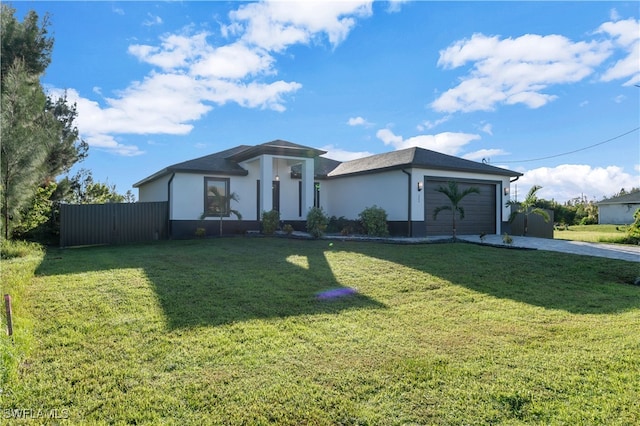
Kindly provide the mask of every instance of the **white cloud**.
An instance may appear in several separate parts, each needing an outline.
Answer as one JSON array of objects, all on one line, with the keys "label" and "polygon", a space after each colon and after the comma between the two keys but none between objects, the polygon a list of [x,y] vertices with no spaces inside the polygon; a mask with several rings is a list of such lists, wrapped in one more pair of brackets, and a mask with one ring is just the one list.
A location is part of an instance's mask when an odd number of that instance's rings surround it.
[{"label": "white cloud", "polygon": [[351,151],[347,151],[337,148],[333,145],[328,145],[321,148],[323,150],[328,152],[322,157],[324,157],[339,161],[349,161],[370,156],[374,154],[366,151],[355,152]]},{"label": "white cloud", "polygon": [[584,195],[590,200],[600,200],[606,196],[610,196],[623,188],[629,189],[637,186],[640,181],[640,175],[633,175],[625,172],[623,168],[617,166],[599,167],[593,167],[589,165],[565,164],[554,167],[543,167],[530,170],[519,170],[525,174],[517,181],[519,194],[523,194],[519,197],[520,201],[532,185],[539,185],[543,187],[538,193],[539,198],[552,199],[562,202]]},{"label": "white cloud", "polygon": [[387,9],[388,14],[389,13],[396,13],[400,11],[403,4],[408,2],[410,0],[389,0],[389,5]]},{"label": "white cloud", "polygon": [[93,149],[104,150],[122,156],[135,156],[145,154],[136,145],[127,145],[117,142],[113,136],[102,134],[89,134],[84,136],[85,140],[90,146]]},{"label": "white cloud", "polygon": [[434,135],[420,135],[405,139],[401,136],[395,135],[388,127],[380,130],[375,134],[386,145],[391,145],[397,150],[412,147],[419,147],[439,152],[450,155],[457,155],[463,147],[472,141],[480,139],[480,135],[474,134],[449,132],[445,132]]},{"label": "white cloud", "polygon": [[359,117],[351,117],[346,123],[350,126],[371,126],[372,124],[362,117],[358,116]]},{"label": "white cloud", "polygon": [[610,81],[618,79],[628,79],[623,85],[628,86],[640,83],[640,21],[633,19],[621,20],[623,21],[609,22],[605,23],[600,26],[597,32],[607,34],[613,39],[617,47],[625,51],[627,56],[619,60],[602,75],[602,81]]},{"label": "white cloud", "polygon": [[161,42],[159,46],[143,45],[136,44],[129,46],[128,52],[143,62],[159,67],[165,70],[169,70],[186,67],[196,58],[206,55],[211,49],[206,39],[210,34],[206,32],[202,32],[195,34],[165,34],[160,39]]},{"label": "white cloud", "polygon": [[[272,79],[277,74],[276,61],[271,53],[282,51],[291,45],[319,41],[324,36],[334,47],[345,39],[359,18],[371,16],[371,1],[347,2],[276,2],[245,3],[229,14],[230,24],[221,26],[221,35],[229,40],[227,44],[213,45],[207,40],[212,34],[205,31],[193,33],[193,27],[161,36],[158,44],[131,44],[127,52],[140,61],[153,67],[152,71],[110,97],[104,98],[102,103],[81,96],[73,89],[68,92],[70,101],[77,103],[78,113],[77,124],[82,134],[91,145],[123,155],[131,155],[143,152],[114,141],[113,134],[187,134],[192,130],[193,122],[201,118],[216,105],[235,103],[243,107],[284,111],[286,97],[296,92],[303,86],[299,83]],[[160,17],[149,14],[146,24],[162,24]]]},{"label": "white cloud", "polygon": [[490,135],[493,135],[492,130],[492,125],[489,123],[483,123],[482,127],[479,129],[483,132]]},{"label": "white cloud", "polygon": [[270,1],[247,4],[230,13],[232,24],[223,30],[228,34],[237,34],[242,32],[242,41],[248,45],[260,47],[272,51],[280,52],[291,45],[300,43],[307,44],[316,37],[325,35],[334,47],[343,41],[356,23],[356,18],[365,18],[372,15],[372,1],[367,1],[337,1],[292,2]]},{"label": "white cloud", "polygon": [[148,26],[159,25],[163,23],[162,17],[148,13],[147,18],[143,23],[144,26]]},{"label": "white cloud", "polygon": [[471,67],[468,73],[457,86],[444,92],[431,105],[434,110],[441,112],[452,112],[492,111],[500,104],[516,104],[521,103],[531,108],[538,108],[554,100],[556,96],[541,92],[552,85],[577,82],[592,74],[595,67],[603,62],[611,53],[610,42],[574,42],[560,35],[543,36],[532,34],[527,34],[517,38],[501,39],[497,36],[489,37],[482,34],[475,34],[469,39],[459,40],[440,52],[438,65],[445,69],[454,69],[470,63]]},{"label": "white cloud", "polygon": [[452,118],[452,115],[447,115],[443,117],[434,121],[432,121],[428,120],[417,126],[417,130],[422,132],[422,131],[426,130],[431,129],[438,126],[439,125],[448,121]]},{"label": "white cloud", "polygon": [[486,159],[488,161],[493,157],[510,154],[502,149],[482,149],[477,151],[476,151],[465,154],[461,157],[473,161],[481,161]]}]

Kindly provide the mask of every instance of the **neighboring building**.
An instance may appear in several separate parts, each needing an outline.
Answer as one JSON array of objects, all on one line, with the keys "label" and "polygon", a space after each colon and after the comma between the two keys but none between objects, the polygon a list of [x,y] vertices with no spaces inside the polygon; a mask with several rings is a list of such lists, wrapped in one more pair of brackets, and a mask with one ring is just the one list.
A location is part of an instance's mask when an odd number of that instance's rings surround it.
[{"label": "neighboring building", "polygon": [[603,200],[597,203],[598,209],[598,220],[599,224],[630,224],[634,221],[633,216],[635,212],[640,206],[640,192],[635,192]]},{"label": "neighboring building", "polygon": [[[433,209],[448,203],[447,197],[434,190],[452,180],[457,181],[461,190],[470,186],[478,187],[481,194],[471,194],[464,199],[465,219],[457,222],[458,234],[501,234],[511,211],[505,204],[509,200],[510,182],[518,178],[520,173],[416,147],[371,156],[351,161],[341,162],[322,157],[324,151],[280,140],[253,146],[244,145],[199,158],[172,165],[134,184],[139,191],[139,202],[168,201],[171,236],[177,238],[193,236],[196,228],[205,226],[208,234],[217,234],[218,215],[210,209],[209,189],[216,186],[222,194],[237,193],[240,201],[224,208],[224,234],[259,229],[261,212],[278,209],[282,221],[293,225],[295,229],[304,230],[308,210],[315,206],[321,207],[327,215],[355,219],[365,208],[376,205],[387,211],[390,232],[394,235],[420,237],[430,235],[449,235],[451,231],[451,216],[443,212],[434,220]],[[241,211],[241,222],[227,212],[230,208]]]}]

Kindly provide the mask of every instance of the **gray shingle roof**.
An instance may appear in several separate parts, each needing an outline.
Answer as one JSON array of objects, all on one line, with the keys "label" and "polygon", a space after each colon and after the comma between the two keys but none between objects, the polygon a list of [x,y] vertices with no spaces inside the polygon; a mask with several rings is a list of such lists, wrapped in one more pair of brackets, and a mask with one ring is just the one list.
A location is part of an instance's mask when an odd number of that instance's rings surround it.
[{"label": "gray shingle roof", "polygon": [[266,154],[308,158],[313,158],[326,153],[326,151],[319,150],[311,147],[305,146],[282,140],[275,140],[273,141],[250,147],[246,150],[241,151],[230,156],[229,159],[240,162],[251,158]]},{"label": "gray shingle roof", "polygon": [[[308,158],[314,158],[315,178],[333,178],[357,174],[372,173],[387,170],[413,167],[442,170],[459,171],[515,177],[523,175],[517,172],[444,154],[421,148],[415,147],[371,156],[346,162],[342,162],[322,157],[326,152],[321,150],[281,140],[277,140],[254,146],[242,145],[216,153],[172,165],[134,184],[134,188],[168,174],[178,172],[243,176],[249,174],[238,162],[266,154]],[[299,178],[301,171],[301,165],[294,165],[291,170],[292,177]]]},{"label": "gray shingle roof", "polygon": [[417,147],[413,147],[405,149],[371,156],[342,163],[328,174],[329,178],[357,174],[370,173],[385,170],[415,167],[442,170],[460,171],[516,177],[523,174],[514,171],[468,160]]},{"label": "gray shingle roof", "polygon": [[633,192],[626,194],[620,196],[607,199],[605,199],[597,203],[598,205],[615,204],[640,204],[640,192]]},{"label": "gray shingle roof", "polygon": [[134,184],[133,187],[138,187],[143,184],[168,174],[177,172],[232,175],[241,176],[248,174],[247,170],[238,165],[236,161],[228,159],[229,157],[249,149],[252,147],[244,144],[240,146],[216,153],[179,163],[169,166],[146,178]]}]

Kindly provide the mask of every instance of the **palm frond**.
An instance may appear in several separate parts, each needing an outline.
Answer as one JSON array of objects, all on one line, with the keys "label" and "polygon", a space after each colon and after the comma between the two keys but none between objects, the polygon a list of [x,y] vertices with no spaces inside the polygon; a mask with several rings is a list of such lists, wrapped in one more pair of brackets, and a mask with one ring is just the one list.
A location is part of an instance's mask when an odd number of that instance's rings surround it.
[{"label": "palm frond", "polygon": [[452,210],[451,206],[441,206],[436,208],[435,208],[433,212],[433,219],[435,220],[437,219],[437,215],[442,211],[447,210]]}]

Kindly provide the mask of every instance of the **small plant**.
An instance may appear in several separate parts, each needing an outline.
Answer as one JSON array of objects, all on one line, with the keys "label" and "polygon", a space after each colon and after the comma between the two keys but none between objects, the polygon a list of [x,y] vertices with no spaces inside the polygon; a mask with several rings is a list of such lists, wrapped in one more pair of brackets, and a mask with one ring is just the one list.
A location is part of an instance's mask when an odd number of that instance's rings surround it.
[{"label": "small plant", "polygon": [[323,208],[314,207],[309,210],[307,217],[307,224],[306,222],[307,231],[315,238],[319,238],[323,236],[325,231],[326,231],[329,220],[327,216],[322,209]]},{"label": "small plant", "polygon": [[285,224],[283,227],[283,231],[289,236],[293,233],[294,229],[292,225],[290,224]]},{"label": "small plant", "polygon": [[481,242],[484,243],[486,239],[487,234],[484,232],[482,232],[479,236]]},{"label": "small plant", "polygon": [[360,220],[364,228],[367,235],[374,236],[388,236],[389,234],[387,224],[387,215],[384,209],[374,205],[363,210],[359,215]]},{"label": "small plant", "polygon": [[206,233],[206,229],[201,227],[198,227],[195,232],[195,236],[199,238],[201,238],[205,237]]},{"label": "small plant", "polygon": [[280,214],[277,210],[272,210],[268,212],[263,212],[262,217],[262,233],[266,235],[271,235],[275,232],[278,227],[280,220]]},{"label": "small plant", "polygon": [[513,238],[505,232],[502,239],[503,239],[503,243],[507,245],[511,245],[513,242]]}]

